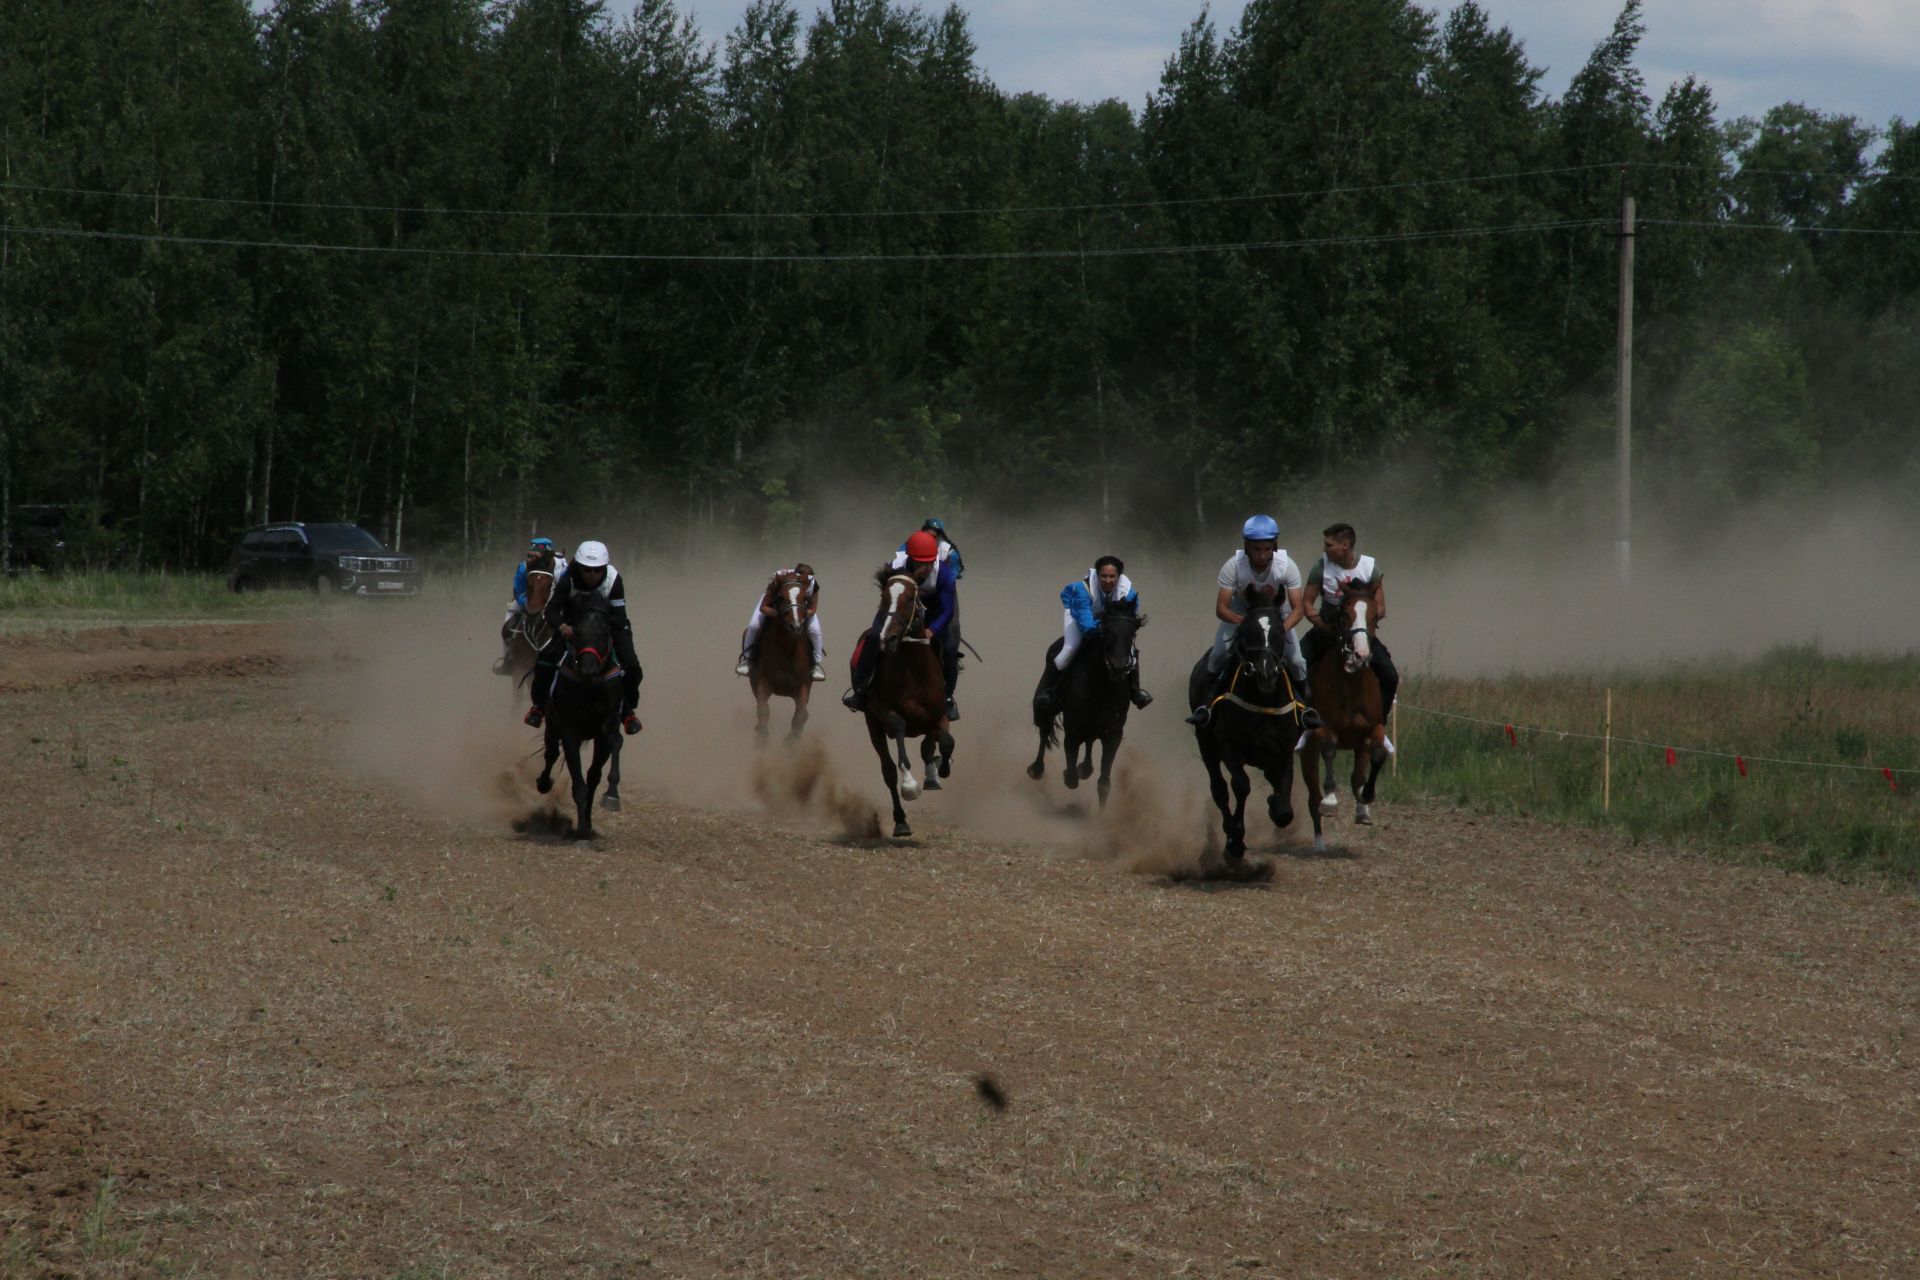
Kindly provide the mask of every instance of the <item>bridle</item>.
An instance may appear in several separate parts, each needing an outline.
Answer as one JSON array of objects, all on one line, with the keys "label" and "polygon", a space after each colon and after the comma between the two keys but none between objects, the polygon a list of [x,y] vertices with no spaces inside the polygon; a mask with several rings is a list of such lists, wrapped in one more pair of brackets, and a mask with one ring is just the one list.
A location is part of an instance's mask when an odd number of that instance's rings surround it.
[{"label": "bridle", "polygon": [[[919,644],[931,644],[933,637],[916,632],[925,632],[925,608],[919,598],[919,583],[910,574],[898,573],[887,578],[883,586],[890,604],[882,630],[883,640]],[[903,620],[900,634],[888,636],[896,618],[900,613],[903,600],[903,592],[910,589],[914,594],[912,612]]]}]

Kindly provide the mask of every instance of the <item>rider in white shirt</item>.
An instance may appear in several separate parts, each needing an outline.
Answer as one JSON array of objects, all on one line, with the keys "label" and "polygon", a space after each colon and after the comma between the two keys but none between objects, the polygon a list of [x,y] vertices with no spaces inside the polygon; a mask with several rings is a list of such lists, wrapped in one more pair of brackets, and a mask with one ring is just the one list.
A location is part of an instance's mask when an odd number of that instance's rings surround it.
[{"label": "rider in white shirt", "polygon": [[[1211,719],[1211,703],[1233,666],[1229,659],[1230,644],[1244,615],[1249,587],[1261,600],[1288,608],[1281,626],[1285,640],[1284,656],[1301,702],[1306,702],[1306,670],[1293,629],[1305,615],[1302,600],[1302,580],[1299,568],[1277,544],[1278,525],[1269,515],[1255,515],[1243,524],[1243,547],[1224,563],[1217,578],[1216,616],[1219,620],[1214,643],[1205,665],[1214,678],[1213,686],[1187,719],[1187,723],[1202,727]],[[1309,710],[1305,715],[1310,728],[1318,720]]]},{"label": "rider in white shirt", "polygon": [[[1323,531],[1324,555],[1308,573],[1304,588],[1311,603],[1307,617],[1311,625],[1303,644],[1303,657],[1311,669],[1328,646],[1340,643],[1336,631],[1348,582],[1375,583],[1374,622],[1377,627],[1387,616],[1382,571],[1373,556],[1357,554],[1357,536],[1352,525],[1338,522]],[[1391,711],[1399,681],[1391,656],[1376,631],[1370,645],[1370,664],[1380,684],[1383,717]]]},{"label": "rider in white shirt", "polygon": [[[824,649],[821,625],[818,615],[819,584],[812,568],[804,563],[797,563],[793,568],[776,570],[772,581],[797,574],[804,582],[802,606],[811,647],[812,665],[810,679],[817,682],[826,680],[823,668]],[[780,601],[773,599],[771,581],[757,602],[743,635],[741,652],[735,671],[737,675],[748,676],[751,670],[751,658],[763,623],[770,618],[777,617],[781,609]]]}]

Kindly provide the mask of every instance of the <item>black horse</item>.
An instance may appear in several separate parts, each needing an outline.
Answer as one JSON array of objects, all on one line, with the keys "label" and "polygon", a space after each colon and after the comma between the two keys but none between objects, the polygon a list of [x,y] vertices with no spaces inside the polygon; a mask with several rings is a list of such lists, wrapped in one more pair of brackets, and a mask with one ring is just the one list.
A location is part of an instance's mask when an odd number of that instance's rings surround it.
[{"label": "black horse", "polygon": [[[1200,751],[1207,768],[1212,797],[1222,816],[1228,859],[1243,859],[1246,851],[1244,808],[1251,786],[1247,773],[1249,766],[1263,771],[1273,790],[1268,800],[1269,815],[1277,827],[1284,828],[1293,821],[1292,792],[1294,757],[1302,731],[1299,716],[1301,706],[1287,676],[1284,658],[1283,609],[1250,601],[1248,610],[1236,631],[1237,664],[1226,693],[1218,697],[1208,724],[1195,729]],[[1206,698],[1213,682],[1203,655],[1190,676],[1189,705],[1197,705]],[[1232,781],[1233,805],[1228,805],[1228,783],[1221,771],[1222,764]]]},{"label": "black horse", "polygon": [[[552,790],[555,759],[564,752],[577,814],[575,838],[588,839],[592,837],[591,817],[593,800],[605,766],[611,760],[605,808],[619,810],[620,741],[619,717],[625,676],[613,651],[611,619],[606,609],[585,603],[597,600],[593,593],[584,593],[575,598],[583,602],[548,702],[543,769],[535,784],[542,795]],[[582,776],[581,745],[589,740],[593,745],[591,765]]]},{"label": "black horse", "polygon": [[[1097,740],[1103,749],[1096,794],[1103,809],[1110,793],[1112,768],[1131,706],[1131,678],[1138,661],[1135,638],[1148,617],[1136,613],[1136,601],[1109,602],[1098,634],[1081,646],[1060,678],[1057,695],[1051,707],[1034,711],[1034,722],[1039,734],[1039,751],[1026,773],[1035,781],[1043,777],[1045,752],[1056,744],[1056,721],[1064,720],[1065,760],[1064,783],[1071,790],[1093,773],[1092,746]],[[1064,642],[1056,639],[1047,652],[1047,662],[1053,663]]]}]

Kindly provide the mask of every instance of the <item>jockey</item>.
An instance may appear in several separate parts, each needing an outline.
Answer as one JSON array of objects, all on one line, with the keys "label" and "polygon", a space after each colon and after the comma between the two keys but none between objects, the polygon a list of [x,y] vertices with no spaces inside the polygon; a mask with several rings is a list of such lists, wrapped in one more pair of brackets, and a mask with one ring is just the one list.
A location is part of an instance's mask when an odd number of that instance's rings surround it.
[{"label": "jockey", "polygon": [[[928,612],[928,630],[941,656],[947,696],[946,717],[950,722],[960,718],[954,699],[959,656],[957,580],[958,572],[954,559],[940,560],[938,539],[925,528],[909,537],[888,569],[903,569],[913,576],[919,587],[920,600]],[[864,711],[878,656],[877,635],[886,615],[879,611],[865,640],[857,649],[854,661],[853,684],[842,701],[850,710]]]},{"label": "jockey", "polygon": [[[1374,557],[1357,554],[1355,530],[1350,524],[1336,523],[1323,532],[1324,555],[1307,574],[1304,588],[1311,605],[1306,616],[1311,625],[1302,645],[1303,657],[1310,670],[1327,648],[1338,644],[1342,638],[1337,633],[1346,586],[1351,581],[1376,584],[1373,621],[1377,624],[1385,620],[1386,606],[1382,573]],[[1399,681],[1390,653],[1375,633],[1371,643],[1370,663],[1380,685],[1383,718],[1391,712]]]},{"label": "jockey", "polygon": [[[1109,603],[1130,602],[1138,609],[1138,594],[1125,574],[1123,562],[1114,555],[1101,556],[1083,580],[1072,582],[1061,590],[1060,599],[1064,607],[1063,636],[1059,653],[1047,663],[1033,700],[1034,710],[1043,714],[1052,709],[1061,675],[1068,669],[1083,641],[1098,633]],[[1140,689],[1137,664],[1131,674],[1131,701],[1142,710],[1152,702],[1152,695]]]},{"label": "jockey", "polygon": [[766,619],[778,616],[781,610],[778,602],[773,597],[772,582],[784,577],[798,575],[804,581],[803,612],[811,645],[812,662],[811,679],[817,682],[826,680],[822,664],[824,653],[821,625],[818,615],[819,584],[813,570],[806,563],[797,563],[792,569],[777,569],[756,605],[743,634],[741,653],[736,669],[736,675],[749,676],[751,655],[757,643],[761,626]]},{"label": "jockey", "polygon": [[[1243,524],[1243,547],[1223,564],[1217,580],[1216,615],[1219,621],[1213,646],[1205,662],[1214,682],[1186,722],[1199,728],[1210,721],[1212,701],[1221,693],[1235,665],[1229,651],[1238,626],[1244,620],[1248,589],[1265,602],[1289,606],[1281,627],[1285,639],[1284,657],[1301,703],[1308,702],[1305,667],[1292,628],[1304,617],[1300,569],[1277,544],[1278,525],[1269,515],[1255,515]],[[1303,712],[1303,722],[1309,727],[1318,726],[1318,716],[1309,708]]]},{"label": "jockey", "polygon": [[513,584],[513,599],[508,608],[501,627],[502,653],[491,670],[498,675],[511,674],[513,662],[513,636],[515,619],[527,609],[527,577],[529,569],[541,569],[553,573],[556,579],[565,572],[568,562],[564,555],[558,553],[552,541],[545,537],[533,537],[523,560],[516,567]]},{"label": "jockey", "polygon": [[[610,564],[606,546],[597,540],[582,541],[565,576],[558,577],[544,616],[564,640],[572,637],[574,623],[587,595],[598,595],[610,615],[615,656],[624,676],[621,721],[626,734],[633,735],[642,730],[636,712],[638,692],[643,675],[634,650],[631,624],[627,614],[623,579]],[[536,729],[542,725],[545,704],[557,671],[559,646],[550,646],[551,661],[543,657],[532,682],[533,705],[523,722]]]},{"label": "jockey", "polygon": [[[921,527],[921,531],[932,533],[938,542],[937,560],[941,563],[952,562],[956,581],[964,577],[964,565],[958,550],[949,537],[941,520],[929,517]],[[906,544],[902,543],[897,550],[893,564],[895,569],[904,568],[906,564]]]}]

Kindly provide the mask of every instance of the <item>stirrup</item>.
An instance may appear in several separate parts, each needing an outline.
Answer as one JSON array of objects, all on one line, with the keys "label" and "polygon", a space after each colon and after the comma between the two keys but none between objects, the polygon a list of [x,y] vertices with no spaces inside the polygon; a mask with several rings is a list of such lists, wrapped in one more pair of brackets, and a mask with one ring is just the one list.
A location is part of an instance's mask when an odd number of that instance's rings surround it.
[{"label": "stirrup", "polygon": [[1197,708],[1185,718],[1184,722],[1195,727],[1204,727],[1210,722],[1211,714],[1211,706],[1204,704]]},{"label": "stirrup", "polygon": [[853,711],[863,711],[865,707],[865,691],[851,687],[843,694],[841,701],[846,708]]},{"label": "stirrup", "polygon": [[1129,694],[1135,708],[1144,710],[1153,700],[1153,695],[1142,689],[1135,689]]},{"label": "stirrup", "polygon": [[503,676],[512,674],[513,655],[503,655],[494,662],[491,669],[493,674]]},{"label": "stirrup", "polygon": [[1304,729],[1316,729],[1324,725],[1324,719],[1312,706],[1303,704],[1301,714],[1301,724]]}]

